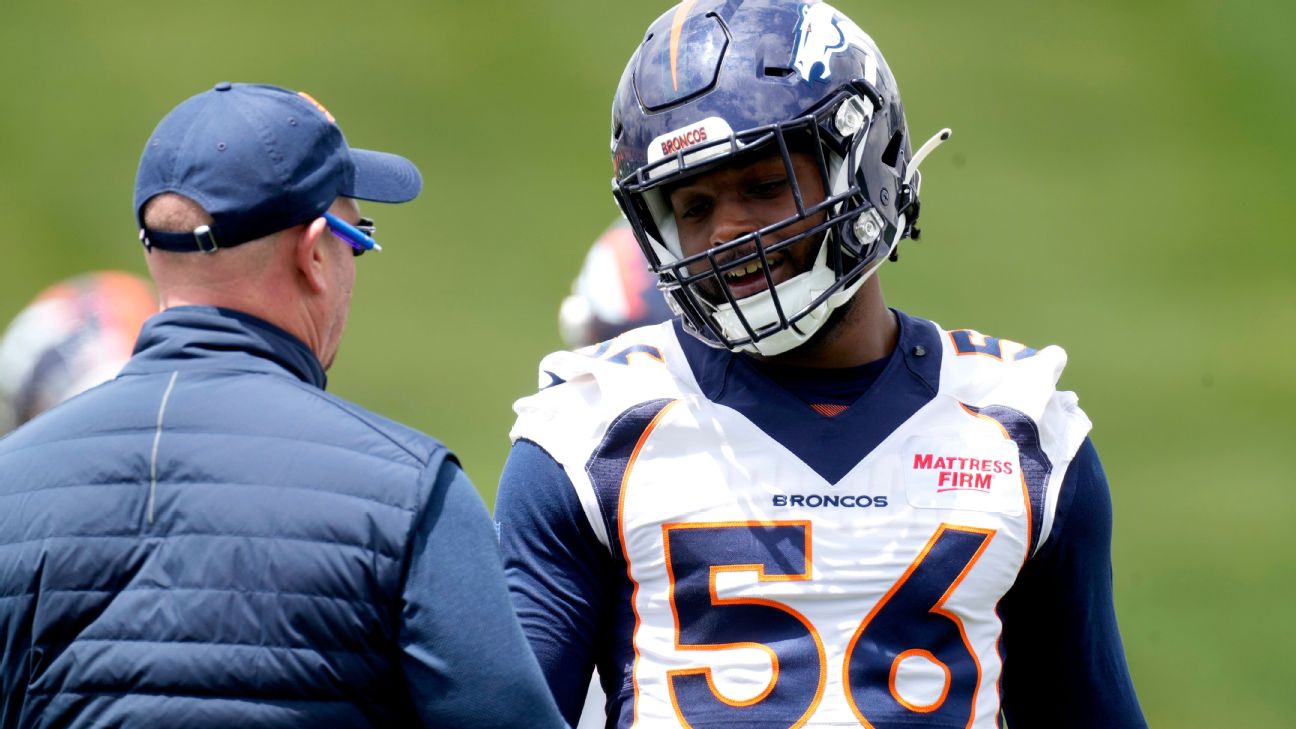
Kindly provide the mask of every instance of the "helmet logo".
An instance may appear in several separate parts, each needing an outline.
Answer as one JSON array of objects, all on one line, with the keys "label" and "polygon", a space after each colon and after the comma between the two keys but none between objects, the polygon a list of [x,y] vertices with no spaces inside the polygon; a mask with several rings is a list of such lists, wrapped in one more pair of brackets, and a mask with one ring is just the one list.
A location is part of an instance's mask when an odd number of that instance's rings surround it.
[{"label": "helmet logo", "polygon": [[674,90],[678,92],[679,88],[678,81],[678,54],[680,38],[689,13],[697,0],[686,0],[677,7],[672,24],[669,48],[672,80]]},{"label": "helmet logo", "polygon": [[815,3],[801,6],[801,17],[795,29],[796,39],[793,54],[793,66],[805,81],[826,81],[831,75],[830,62],[832,57],[853,47],[865,53],[864,77],[870,84],[877,85],[877,63],[871,39],[859,26],[826,3]]}]

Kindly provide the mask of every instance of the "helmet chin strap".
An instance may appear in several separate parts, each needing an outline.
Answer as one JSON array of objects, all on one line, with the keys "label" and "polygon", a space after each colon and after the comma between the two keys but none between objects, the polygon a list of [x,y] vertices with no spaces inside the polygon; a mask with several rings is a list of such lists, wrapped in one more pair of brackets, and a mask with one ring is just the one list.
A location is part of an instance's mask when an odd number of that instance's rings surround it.
[{"label": "helmet chin strap", "polygon": [[[826,301],[788,327],[759,340],[738,346],[734,350],[764,356],[775,356],[794,349],[809,340],[827,321],[831,312],[852,298],[867,279],[871,277],[888,257],[884,255],[878,257],[854,282],[831,295]],[[826,237],[811,269],[776,286],[775,291],[784,314],[789,317],[803,310],[835,282],[835,273],[827,264],[827,248],[831,241]],[[753,330],[778,322],[778,310],[774,305],[772,292],[767,289],[738,301],[743,316]],[[750,336],[732,305],[726,304],[717,307],[714,315],[727,339],[744,339]],[[898,218],[894,236],[889,244],[888,253],[896,249],[905,226],[905,218],[903,214]]]}]

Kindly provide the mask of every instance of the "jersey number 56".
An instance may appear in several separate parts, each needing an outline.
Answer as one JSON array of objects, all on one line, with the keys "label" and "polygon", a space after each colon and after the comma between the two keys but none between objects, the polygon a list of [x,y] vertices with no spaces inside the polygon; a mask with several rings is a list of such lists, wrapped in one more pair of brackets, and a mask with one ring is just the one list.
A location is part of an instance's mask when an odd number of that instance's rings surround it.
[{"label": "jersey number 56", "polygon": [[[729,571],[756,571],[761,582],[811,580],[811,527],[808,521],[667,524],[663,527],[667,567],[671,583],[671,605],[677,621],[677,649],[707,651],[744,647],[761,649],[769,655],[774,673],[763,693],[740,702],[725,697],[715,686],[708,667],[669,671],[671,697],[681,719],[689,725],[721,724],[798,727],[810,717],[822,698],[828,666],[822,639],[807,618],[786,604],[763,598],[720,598],[715,587],[716,574]],[[847,701],[863,727],[912,727],[917,719],[927,719],[940,726],[966,726],[972,721],[981,670],[959,617],[943,606],[991,541],[995,531],[942,524],[902,576],[863,618],[847,645],[842,676]],[[943,691],[924,704],[904,699],[895,685],[902,661],[919,656],[945,672]]]}]

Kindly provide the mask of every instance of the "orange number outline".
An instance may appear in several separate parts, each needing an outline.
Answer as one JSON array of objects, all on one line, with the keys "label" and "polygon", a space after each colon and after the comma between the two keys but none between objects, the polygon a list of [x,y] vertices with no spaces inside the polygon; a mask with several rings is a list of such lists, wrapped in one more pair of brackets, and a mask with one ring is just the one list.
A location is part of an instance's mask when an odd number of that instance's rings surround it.
[{"label": "orange number outline", "polygon": [[669,584],[669,602],[673,623],[673,644],[677,651],[711,651],[745,647],[760,649],[768,655],[773,671],[765,690],[753,698],[742,701],[730,700],[715,685],[711,666],[671,670],[667,672],[667,683],[673,708],[681,726],[689,726],[679,707],[673,680],[676,676],[703,674],[711,692],[720,701],[735,708],[753,706],[766,698],[773,690],[779,679],[780,667],[777,655],[767,645],[753,641],[721,644],[689,645],[680,643],[680,623],[675,599],[676,581],[671,559],[669,533],[676,529],[765,527],[772,526],[803,526],[805,562],[804,572],[785,575],[765,575],[765,564],[710,565],[708,582],[712,606],[747,604],[772,607],[790,615],[803,625],[814,641],[818,657],[818,680],[814,697],[806,710],[791,727],[800,727],[812,716],[822,699],[826,682],[827,657],[821,636],[806,617],[786,604],[777,601],[755,598],[720,598],[716,585],[716,575],[723,572],[755,571],[759,582],[797,582],[813,580],[811,524],[809,520],[788,521],[742,521],[667,523],[662,525],[663,545]]},{"label": "orange number outline", "polygon": [[[972,709],[967,726],[971,727],[975,723],[976,709],[976,698],[982,682],[982,671],[980,660],[969,639],[962,621],[957,614],[945,609],[944,605],[978,561],[989,545],[998,530],[953,525],[942,523],[901,577],[875,605],[856,630],[848,644],[843,662],[842,677],[847,702],[861,725],[870,729],[876,729],[866,719],[855,702],[851,687],[850,672],[851,660],[857,643],[871,622],[891,599],[911,577],[946,531],[956,531],[987,535],[963,569],[952,582],[929,612],[940,615],[950,620],[956,625],[961,639],[973,661],[977,675],[971,702]],[[942,705],[948,694],[949,679],[947,666],[947,685],[938,702],[924,712],[934,711]],[[891,672],[891,690],[895,695],[894,676],[897,664],[893,661]]]}]

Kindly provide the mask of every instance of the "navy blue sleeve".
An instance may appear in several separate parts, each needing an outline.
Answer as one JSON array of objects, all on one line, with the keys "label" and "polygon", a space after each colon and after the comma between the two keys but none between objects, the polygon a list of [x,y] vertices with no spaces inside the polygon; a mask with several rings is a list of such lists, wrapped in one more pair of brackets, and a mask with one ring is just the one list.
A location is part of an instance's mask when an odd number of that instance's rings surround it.
[{"label": "navy blue sleeve", "polygon": [[503,470],[495,508],[509,591],[519,618],[565,719],[575,725],[582,709],[596,657],[596,637],[604,632],[609,600],[611,556],[594,535],[572,485],[561,466],[537,444],[520,439],[511,450]]},{"label": "navy blue sleeve", "polygon": [[399,641],[406,684],[422,721],[426,726],[500,727],[564,727],[538,667],[513,614],[506,589],[494,530],[482,500],[459,466],[447,460],[431,478],[436,478],[428,503],[416,526],[405,592]]},{"label": "navy blue sleeve", "polygon": [[1146,728],[1123,651],[1113,603],[1111,554],[1112,504],[1108,484],[1094,446],[1087,438],[1069,467],[1062,486],[1053,526],[1047,541],[1027,563],[1000,606],[1004,635],[1003,710],[1009,729],[1102,727],[1106,729]]}]

